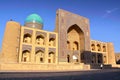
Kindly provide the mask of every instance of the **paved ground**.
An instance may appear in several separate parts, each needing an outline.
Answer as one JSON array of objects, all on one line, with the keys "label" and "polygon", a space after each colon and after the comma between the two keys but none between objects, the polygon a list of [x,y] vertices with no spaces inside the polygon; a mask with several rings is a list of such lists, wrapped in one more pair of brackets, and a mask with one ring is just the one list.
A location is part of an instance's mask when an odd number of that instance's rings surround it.
[{"label": "paved ground", "polygon": [[72,71],[56,72],[0,72],[0,80],[120,80],[120,69],[104,69],[102,70],[97,70],[81,71]]}]

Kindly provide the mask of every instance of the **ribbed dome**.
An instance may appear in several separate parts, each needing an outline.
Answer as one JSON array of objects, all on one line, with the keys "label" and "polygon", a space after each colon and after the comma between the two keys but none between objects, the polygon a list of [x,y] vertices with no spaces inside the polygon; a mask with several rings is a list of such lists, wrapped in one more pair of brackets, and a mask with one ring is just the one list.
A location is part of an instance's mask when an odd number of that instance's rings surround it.
[{"label": "ribbed dome", "polygon": [[37,14],[32,14],[30,15],[26,18],[25,23],[30,22],[36,23],[34,22],[38,23],[43,24],[43,21],[41,17]]}]

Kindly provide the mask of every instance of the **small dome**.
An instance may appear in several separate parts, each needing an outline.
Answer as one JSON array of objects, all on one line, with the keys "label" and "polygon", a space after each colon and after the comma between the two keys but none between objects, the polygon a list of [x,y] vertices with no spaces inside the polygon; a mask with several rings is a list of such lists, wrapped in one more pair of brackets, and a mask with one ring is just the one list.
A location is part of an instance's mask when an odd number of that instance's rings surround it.
[{"label": "small dome", "polygon": [[38,23],[43,24],[43,21],[41,17],[37,14],[32,14],[30,15],[26,18],[25,23],[30,22],[36,23],[34,22]]}]

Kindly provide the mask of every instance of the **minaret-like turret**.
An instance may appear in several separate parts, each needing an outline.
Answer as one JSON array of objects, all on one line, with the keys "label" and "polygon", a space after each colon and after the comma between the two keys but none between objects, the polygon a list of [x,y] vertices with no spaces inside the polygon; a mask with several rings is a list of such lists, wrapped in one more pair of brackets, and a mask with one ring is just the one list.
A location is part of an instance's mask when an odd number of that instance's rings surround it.
[{"label": "minaret-like turret", "polygon": [[17,63],[18,61],[19,46],[20,35],[20,31],[21,27],[20,24],[14,21],[8,21],[6,25],[5,32],[4,31],[4,36],[2,44],[2,49],[0,62],[5,63]]}]

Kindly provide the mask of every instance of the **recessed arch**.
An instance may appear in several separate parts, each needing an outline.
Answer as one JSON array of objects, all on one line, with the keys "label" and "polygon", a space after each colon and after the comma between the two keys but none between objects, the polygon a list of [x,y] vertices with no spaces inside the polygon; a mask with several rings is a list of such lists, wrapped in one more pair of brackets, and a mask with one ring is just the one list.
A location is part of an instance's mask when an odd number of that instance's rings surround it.
[{"label": "recessed arch", "polygon": [[106,52],[106,46],[103,46],[103,52]]},{"label": "recessed arch", "polygon": [[[69,40],[70,44],[70,46],[71,50],[84,50],[85,46],[85,45],[84,41],[85,43],[84,32],[83,33],[82,29],[80,29],[80,27],[76,24],[75,24],[71,26],[70,26],[67,31],[67,40]],[[76,49],[75,49],[74,45],[77,46]]]},{"label": "recessed arch", "polygon": [[50,38],[49,41],[49,46],[55,46],[55,38]]},{"label": "recessed arch", "polygon": [[32,35],[28,33],[24,34],[23,38],[23,42],[26,43],[31,43],[32,39],[31,37]]},{"label": "recessed arch", "polygon": [[92,51],[95,51],[95,44],[91,44],[91,47]]},{"label": "recessed arch", "polygon": [[79,50],[79,45],[77,41],[74,41],[73,44],[73,49],[75,50]]},{"label": "recessed arch", "polygon": [[53,52],[49,52],[48,57],[48,63],[55,63],[55,53]]},{"label": "recessed arch", "polygon": [[101,45],[99,44],[97,44],[97,51],[101,51]]},{"label": "recessed arch", "polygon": [[39,50],[37,52],[36,50],[35,57],[35,62],[38,63],[44,63],[44,57],[45,55],[43,51]]},{"label": "recessed arch", "polygon": [[45,43],[45,37],[43,35],[40,35],[36,36],[36,44],[40,45],[44,45]]},{"label": "recessed arch", "polygon": [[30,62],[30,51],[28,50],[24,50],[22,53],[22,62]]}]

